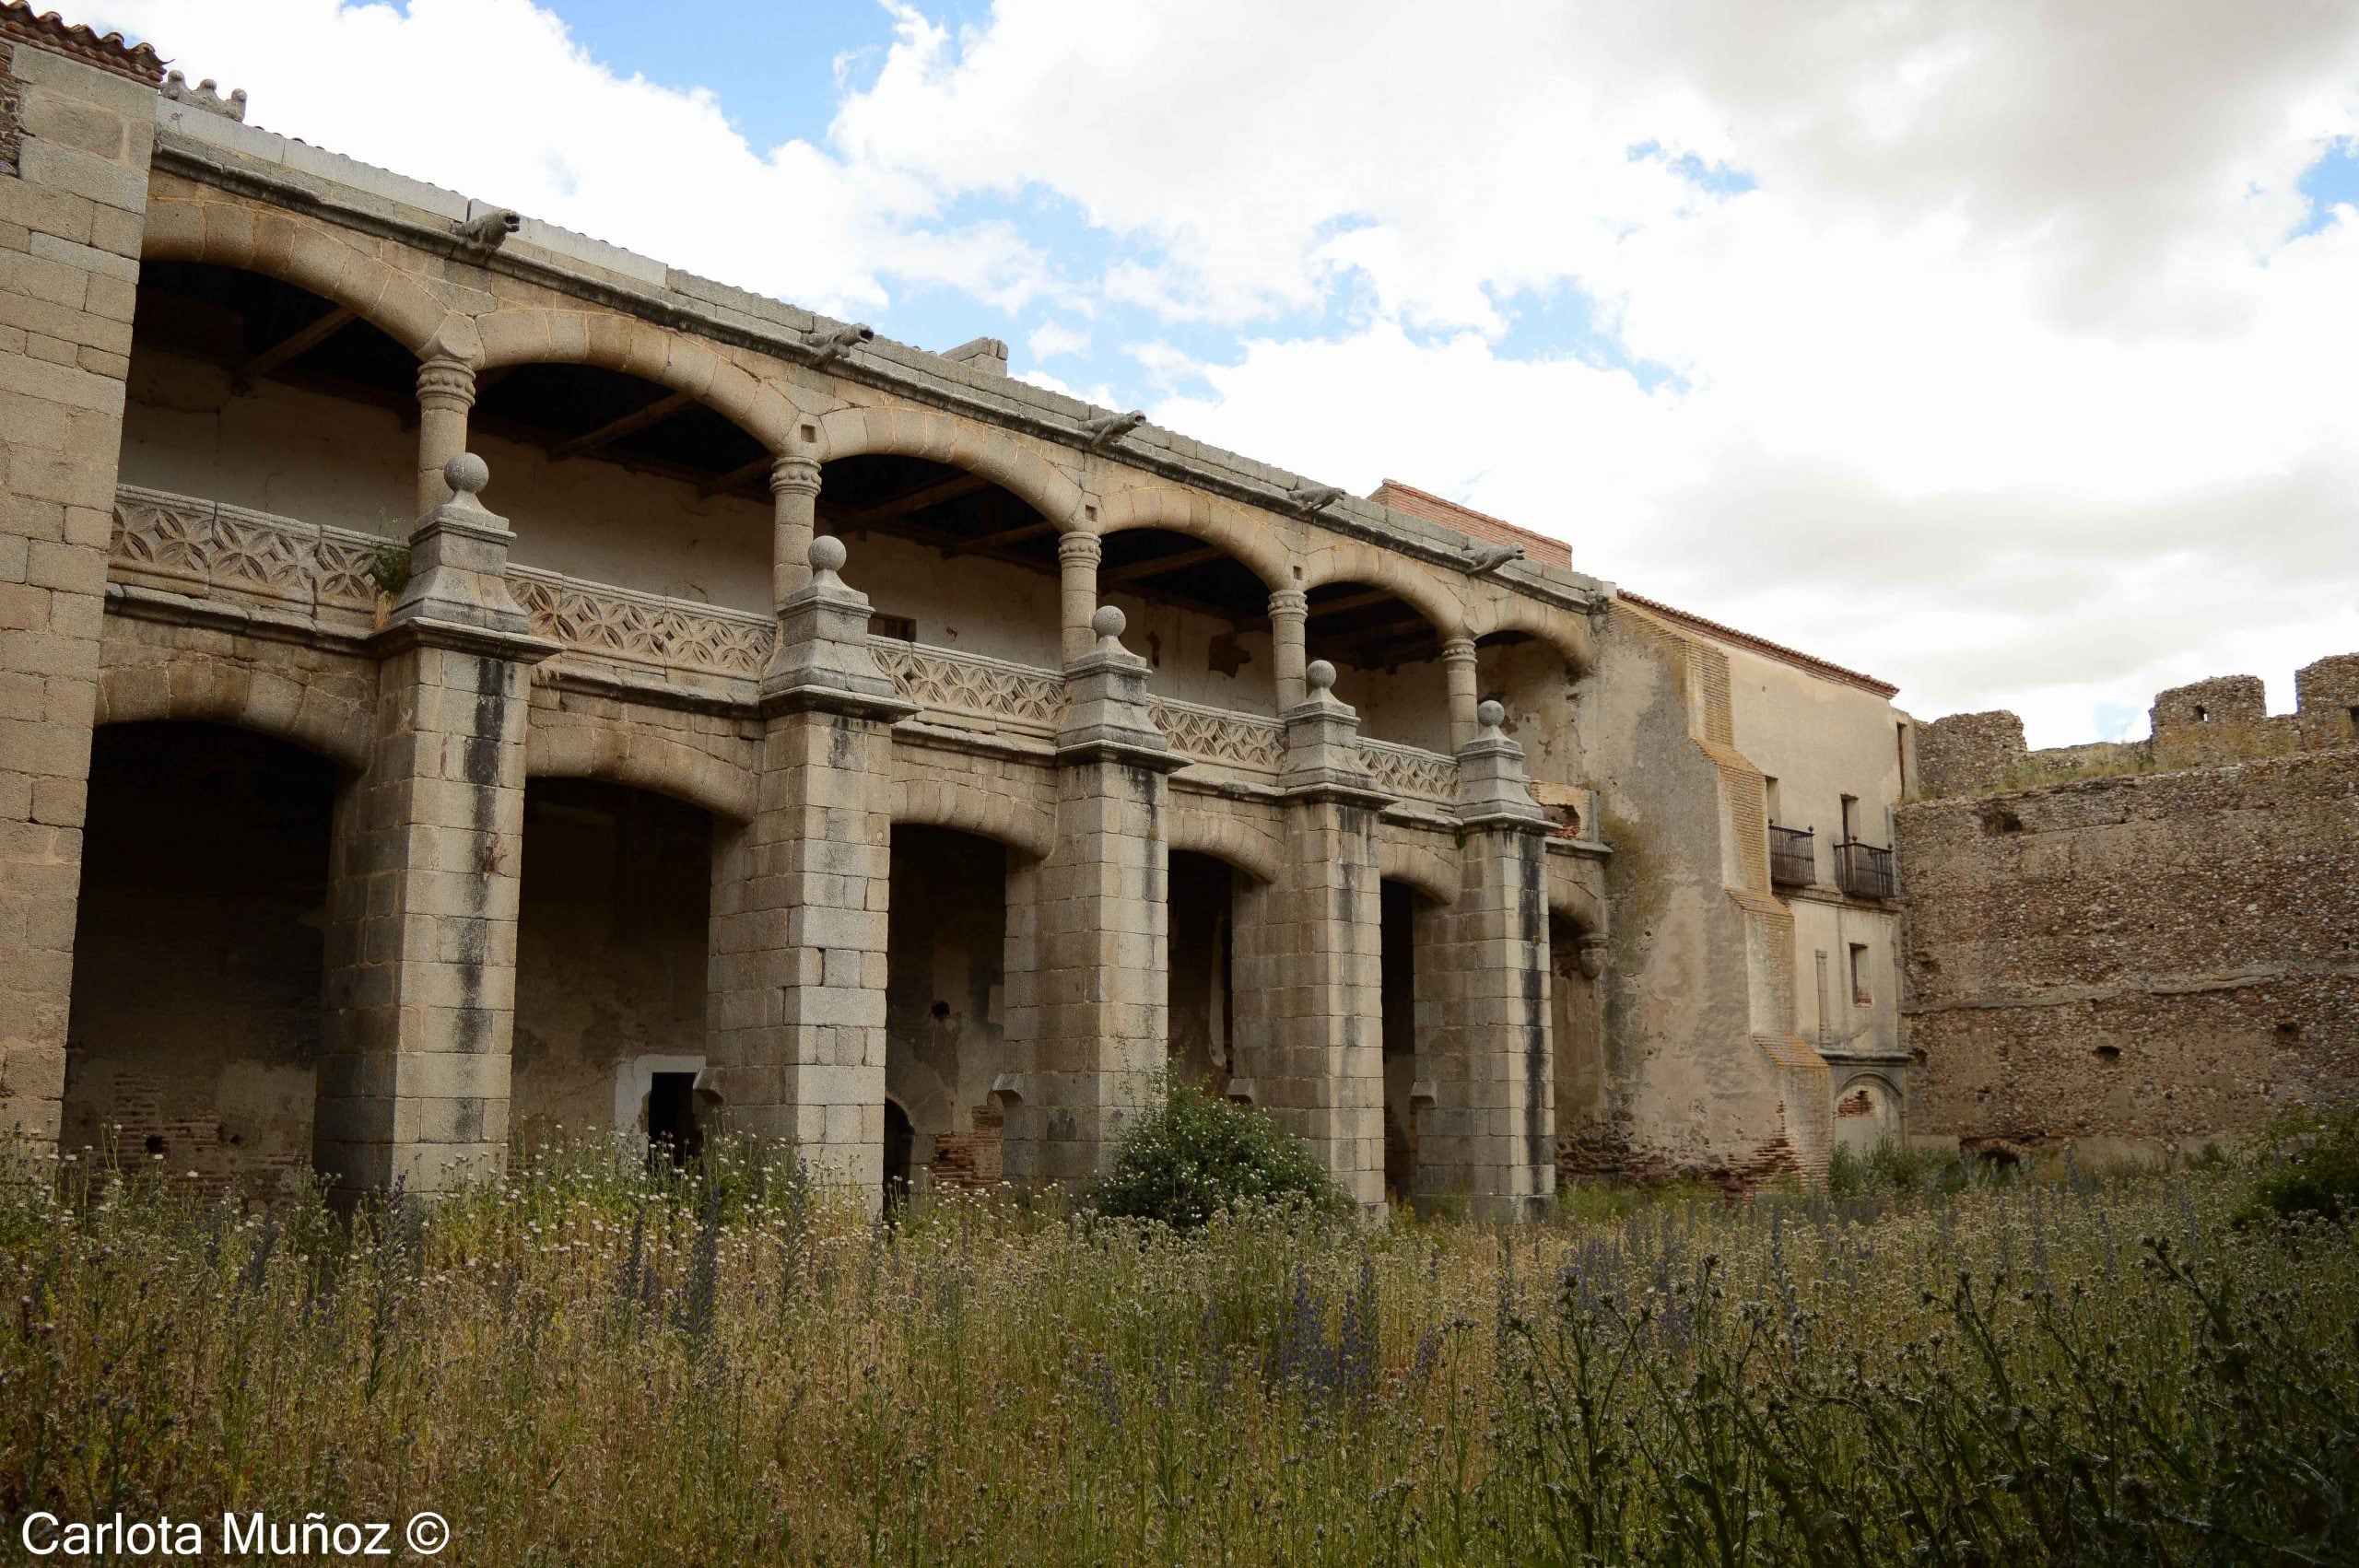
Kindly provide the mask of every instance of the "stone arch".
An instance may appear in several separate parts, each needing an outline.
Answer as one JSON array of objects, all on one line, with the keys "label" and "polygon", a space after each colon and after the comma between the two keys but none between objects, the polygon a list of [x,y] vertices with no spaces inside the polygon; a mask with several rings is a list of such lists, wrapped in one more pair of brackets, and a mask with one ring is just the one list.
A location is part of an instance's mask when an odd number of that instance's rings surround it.
[{"label": "stone arch", "polygon": [[447,304],[433,289],[324,227],[276,210],[255,210],[227,201],[197,201],[168,197],[148,202],[142,243],[142,261],[180,261],[215,264],[263,275],[307,290],[349,310],[422,358],[430,351],[448,313]]},{"label": "stone arch", "polygon": [[749,822],[757,811],[758,783],[751,769],[670,739],[610,721],[565,725],[549,725],[536,710],[527,731],[526,768],[527,778],[589,778],[633,787],[694,805],[732,825]]},{"label": "stone arch", "polygon": [[616,313],[538,308],[500,309],[474,322],[482,344],[479,369],[535,363],[592,365],[687,393],[739,427],[774,454],[786,455],[795,445],[796,409],[780,390],[695,335]]},{"label": "stone arch", "polygon": [[815,441],[795,443],[804,454],[824,462],[854,456],[883,455],[921,458],[985,476],[1025,501],[1044,519],[1065,530],[1079,525],[1084,494],[1074,479],[1040,452],[1018,442],[1011,433],[931,409],[857,407],[843,408],[807,423],[815,431]]},{"label": "stone arch", "polygon": [[1101,508],[1097,533],[1106,534],[1141,529],[1156,529],[1194,538],[1226,551],[1273,591],[1295,584],[1294,555],[1285,543],[1268,531],[1266,519],[1256,524],[1202,493],[1176,486],[1156,486],[1128,489],[1108,499]]},{"label": "stone arch", "polygon": [[1455,904],[1461,889],[1461,873],[1455,857],[1423,840],[1423,837],[1410,830],[1388,825],[1379,830],[1377,838],[1379,876],[1408,885],[1439,905]]},{"label": "stone arch", "polygon": [[168,671],[144,667],[112,667],[100,671],[94,723],[103,725],[172,720],[218,723],[283,740],[332,761],[349,775],[365,770],[371,747],[371,715],[359,702],[327,695],[303,679],[274,671],[228,663],[176,653]]},{"label": "stone arch", "polygon": [[1871,1069],[1848,1073],[1829,1102],[1836,1144],[1858,1153],[1869,1153],[1879,1144],[1903,1136],[1905,1129],[1905,1098],[1891,1074]]},{"label": "stone arch", "polygon": [[1275,881],[1281,868],[1282,853],[1277,835],[1264,826],[1241,819],[1236,812],[1202,801],[1174,797],[1169,801],[1165,818],[1167,851],[1199,853],[1220,860],[1264,883]]},{"label": "stone arch", "polygon": [[1595,649],[1586,615],[1500,590],[1477,607],[1468,629],[1478,638],[1506,631],[1521,631],[1555,649],[1567,661],[1575,679],[1587,674],[1595,665]]},{"label": "stone arch", "polygon": [[1316,552],[1307,564],[1301,586],[1307,592],[1334,582],[1360,583],[1392,593],[1423,615],[1443,640],[1467,635],[1468,610],[1460,596],[1437,581],[1431,569],[1417,566],[1403,557],[1363,544],[1349,542],[1332,544]]},{"label": "stone arch", "polygon": [[1034,860],[1045,858],[1055,846],[1055,825],[1051,813],[986,789],[943,778],[904,779],[895,786],[891,814],[893,824],[952,828],[994,840]]},{"label": "stone arch", "polygon": [[1564,921],[1582,937],[1603,936],[1605,930],[1605,912],[1595,890],[1564,866],[1558,857],[1553,856],[1546,881],[1547,907],[1552,922]]}]

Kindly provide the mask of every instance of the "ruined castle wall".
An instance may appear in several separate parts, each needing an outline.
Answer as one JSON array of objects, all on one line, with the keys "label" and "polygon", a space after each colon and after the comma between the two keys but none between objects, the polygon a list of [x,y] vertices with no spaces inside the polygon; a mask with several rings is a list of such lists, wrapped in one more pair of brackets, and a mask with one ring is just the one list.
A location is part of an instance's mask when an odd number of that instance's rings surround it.
[{"label": "ruined castle wall", "polygon": [[2103,1137],[2183,1142],[2254,1130],[2285,1107],[2352,1098],[2359,1083],[2359,750],[2348,748],[1907,804],[1898,813],[1907,895],[1907,1030],[1916,1056],[1910,1130],[2017,1143]]}]

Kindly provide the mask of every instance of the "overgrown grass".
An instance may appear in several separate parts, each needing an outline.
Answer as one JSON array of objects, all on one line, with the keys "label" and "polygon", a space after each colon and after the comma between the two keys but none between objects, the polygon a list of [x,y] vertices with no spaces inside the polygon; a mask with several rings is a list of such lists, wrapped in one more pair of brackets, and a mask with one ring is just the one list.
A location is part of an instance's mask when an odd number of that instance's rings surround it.
[{"label": "overgrown grass", "polygon": [[740,1147],[682,1176],[591,1145],[550,1152],[426,1213],[400,1207],[346,1225],[312,1202],[263,1215],[202,1198],[163,1171],[0,1187],[0,1263],[15,1303],[0,1352],[0,1512],[82,1517],[251,1511],[394,1521],[430,1507],[452,1521],[448,1562],[2347,1562],[2359,1558],[2359,1271],[2347,1234],[2329,1222],[2230,1223],[2250,1179],[2239,1172],[1954,1183],[1887,1171],[1834,1196],[1636,1201],[1510,1234],[1461,1223],[1369,1229],[1300,1214],[1224,1215],[1192,1235],[1007,1201],[938,1199],[887,1225],[815,1196],[786,1165]]}]

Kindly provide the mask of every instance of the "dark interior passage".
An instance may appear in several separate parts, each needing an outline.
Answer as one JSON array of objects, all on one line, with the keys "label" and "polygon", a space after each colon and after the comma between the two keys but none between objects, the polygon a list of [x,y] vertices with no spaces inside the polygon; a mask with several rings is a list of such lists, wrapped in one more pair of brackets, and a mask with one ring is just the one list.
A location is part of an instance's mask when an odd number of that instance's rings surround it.
[{"label": "dark interior passage", "polygon": [[1216,1094],[1224,1092],[1235,1070],[1232,1050],[1233,898],[1236,872],[1224,861],[1207,855],[1176,850],[1168,856],[1168,1047],[1173,1070],[1184,1080],[1204,1085]]},{"label": "dark interior passage", "polygon": [[160,1154],[168,1169],[261,1193],[284,1188],[310,1161],[322,990],[334,766],[297,746],[243,731],[197,723],[145,723],[100,728],[94,738],[72,988],[62,1148],[104,1147],[112,1123],[125,1160]]},{"label": "dark interior passage", "polygon": [[992,1082],[1004,1064],[1003,1000],[1007,850],[994,840],[939,827],[897,824],[892,836],[886,1012],[887,1164],[895,1116],[908,1129],[907,1181],[924,1169],[928,1185],[988,1186],[1001,1177],[1001,1114],[991,1098]]},{"label": "dark interior passage", "polygon": [[1405,1202],[1414,1191],[1419,1132],[1414,1101],[1419,1078],[1415,1000],[1415,935],[1423,897],[1405,883],[1387,880],[1381,883],[1380,965],[1386,1189],[1389,1198]]},{"label": "dark interior passage", "polygon": [[511,1129],[518,1139],[546,1137],[560,1127],[575,1132],[621,1130],[690,1139],[710,1107],[698,1104],[692,1086],[706,1049],[707,958],[712,832],[708,813],[650,791],[588,779],[533,779],[526,792],[519,912]]}]

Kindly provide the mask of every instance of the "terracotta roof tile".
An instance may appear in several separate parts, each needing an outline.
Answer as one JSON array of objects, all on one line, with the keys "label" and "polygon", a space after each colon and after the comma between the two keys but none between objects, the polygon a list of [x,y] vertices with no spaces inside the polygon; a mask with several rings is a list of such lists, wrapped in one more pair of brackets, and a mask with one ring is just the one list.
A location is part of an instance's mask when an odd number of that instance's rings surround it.
[{"label": "terracotta roof tile", "polygon": [[161,83],[164,64],[150,44],[128,42],[121,33],[100,34],[85,25],[69,23],[53,12],[37,14],[20,0],[0,0],[0,37],[29,43],[152,86]]}]

